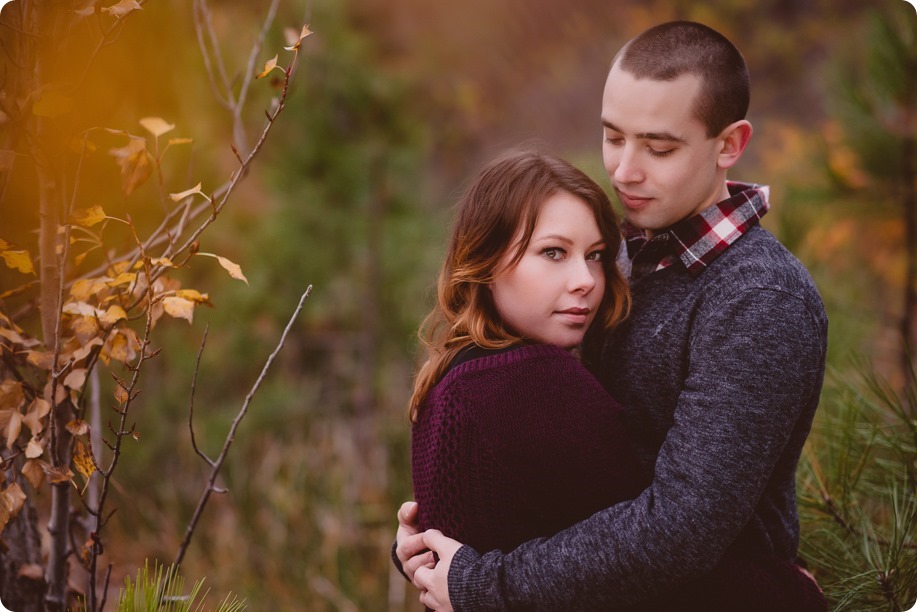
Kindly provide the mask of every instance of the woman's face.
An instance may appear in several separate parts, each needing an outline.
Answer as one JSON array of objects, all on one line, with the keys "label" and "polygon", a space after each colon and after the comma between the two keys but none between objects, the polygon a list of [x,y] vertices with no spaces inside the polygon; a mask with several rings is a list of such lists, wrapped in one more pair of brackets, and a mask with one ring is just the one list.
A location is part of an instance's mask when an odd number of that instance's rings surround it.
[{"label": "woman's face", "polygon": [[521,258],[516,264],[509,267],[522,233],[520,228],[511,246],[503,257],[491,287],[494,303],[501,318],[514,332],[528,339],[572,349],[580,343],[593,320],[604,295],[605,281],[602,258],[607,256],[605,244],[591,210],[585,202],[570,193],[561,191],[549,197],[543,204],[537,218],[531,240]]}]

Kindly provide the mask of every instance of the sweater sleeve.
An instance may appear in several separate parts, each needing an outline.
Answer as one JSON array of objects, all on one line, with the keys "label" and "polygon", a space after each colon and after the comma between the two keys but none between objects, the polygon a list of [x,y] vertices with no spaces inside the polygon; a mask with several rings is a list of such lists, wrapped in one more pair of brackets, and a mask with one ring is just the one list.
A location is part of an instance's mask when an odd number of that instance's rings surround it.
[{"label": "sweater sleeve", "polygon": [[603,609],[638,601],[712,568],[748,522],[790,438],[807,435],[811,414],[800,417],[818,401],[824,364],[824,329],[820,319],[799,298],[778,289],[751,289],[743,292],[697,320],[689,349],[689,367],[671,427],[659,451],[652,484],[635,499],[616,504],[548,539],[528,541],[507,555],[491,551],[482,556],[468,546],[459,550],[449,569],[449,593],[455,610],[511,610]]}]

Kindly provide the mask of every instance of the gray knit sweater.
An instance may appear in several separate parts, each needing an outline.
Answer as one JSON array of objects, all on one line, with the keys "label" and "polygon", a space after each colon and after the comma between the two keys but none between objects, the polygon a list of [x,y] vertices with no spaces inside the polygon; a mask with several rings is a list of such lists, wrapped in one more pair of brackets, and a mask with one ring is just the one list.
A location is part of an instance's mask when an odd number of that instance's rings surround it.
[{"label": "gray knit sweater", "polygon": [[490,552],[482,556],[466,545],[454,556],[449,574],[450,597],[455,610],[563,610],[610,609],[660,593],[710,570],[726,552],[749,557],[772,555],[793,560],[799,543],[795,493],[795,469],[820,396],[826,352],[827,320],[820,297],[807,271],[770,233],[756,225],[697,276],[678,264],[644,277],[633,285],[634,314],[609,342],[602,364],[602,381],[625,408],[634,441],[652,483],[640,496],[602,511],[550,538],[529,541],[510,553]]}]

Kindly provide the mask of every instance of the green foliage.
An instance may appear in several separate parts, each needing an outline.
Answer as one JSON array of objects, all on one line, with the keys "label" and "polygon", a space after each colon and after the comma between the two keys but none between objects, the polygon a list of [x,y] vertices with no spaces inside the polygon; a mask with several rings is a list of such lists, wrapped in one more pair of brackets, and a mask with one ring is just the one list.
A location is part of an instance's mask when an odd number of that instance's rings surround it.
[{"label": "green foliage", "polygon": [[917,404],[917,393],[913,386],[901,397],[869,366],[860,363],[861,380],[852,381],[834,376],[824,395],[815,426],[798,473],[799,504],[802,532],[801,555],[810,562],[834,610],[904,610],[917,599],[917,541],[914,530],[917,525],[917,420],[912,416]]},{"label": "green foliage", "polygon": [[[118,608],[119,612],[187,612],[191,610],[198,612],[204,610],[204,603],[197,598],[206,596],[207,592],[201,593],[204,579],[196,582],[189,593],[185,595],[184,578],[171,566],[166,570],[160,563],[155,563],[151,571],[148,561],[138,572],[136,578],[133,582],[129,576],[125,578],[125,588],[120,593]],[[244,601],[228,593],[217,608],[217,612],[240,612],[247,608]]]}]

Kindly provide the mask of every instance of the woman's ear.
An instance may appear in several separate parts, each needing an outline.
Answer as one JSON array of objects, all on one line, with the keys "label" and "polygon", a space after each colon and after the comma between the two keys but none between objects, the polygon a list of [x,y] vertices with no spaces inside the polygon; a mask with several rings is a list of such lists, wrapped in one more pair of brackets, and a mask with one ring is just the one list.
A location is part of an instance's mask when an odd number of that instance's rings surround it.
[{"label": "woman's ear", "polygon": [[752,124],[745,119],[732,123],[723,130],[718,138],[721,143],[721,148],[717,159],[717,163],[720,168],[725,170],[731,167],[738,161],[749,142],[753,132]]}]

